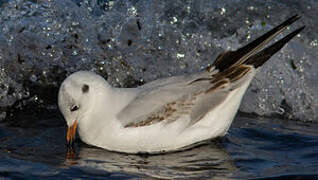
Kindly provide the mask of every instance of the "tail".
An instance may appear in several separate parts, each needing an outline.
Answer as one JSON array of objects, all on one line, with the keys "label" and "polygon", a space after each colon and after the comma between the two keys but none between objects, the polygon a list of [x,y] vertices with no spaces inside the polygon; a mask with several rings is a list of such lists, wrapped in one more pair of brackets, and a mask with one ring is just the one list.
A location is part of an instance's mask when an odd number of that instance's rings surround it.
[{"label": "tail", "polygon": [[300,17],[299,15],[295,15],[274,28],[260,37],[243,47],[235,51],[228,51],[220,54],[215,61],[211,66],[220,71],[218,72],[222,72],[228,69],[232,69],[232,67],[241,65],[245,64],[248,65],[252,65],[256,68],[262,65],[273,55],[277,52],[288,42],[301,31],[306,27],[304,26],[297,29],[286,36],[280,40],[268,47],[260,51],[259,50],[263,48],[266,44],[274,38],[284,30],[290,25],[299,19]]}]

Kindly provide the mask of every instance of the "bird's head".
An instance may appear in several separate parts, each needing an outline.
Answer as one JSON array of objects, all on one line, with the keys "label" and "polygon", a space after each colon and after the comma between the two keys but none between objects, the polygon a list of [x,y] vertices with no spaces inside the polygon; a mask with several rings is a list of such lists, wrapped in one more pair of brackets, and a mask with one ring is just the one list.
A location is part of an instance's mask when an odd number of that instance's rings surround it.
[{"label": "bird's head", "polygon": [[68,127],[67,136],[67,144],[71,146],[75,139],[76,129],[78,124],[89,112],[93,106],[95,101],[96,93],[94,93],[100,86],[106,84],[106,81],[100,76],[92,72],[82,71],[74,73],[65,79],[61,85],[59,90],[58,97],[58,105],[60,110],[63,115]]}]

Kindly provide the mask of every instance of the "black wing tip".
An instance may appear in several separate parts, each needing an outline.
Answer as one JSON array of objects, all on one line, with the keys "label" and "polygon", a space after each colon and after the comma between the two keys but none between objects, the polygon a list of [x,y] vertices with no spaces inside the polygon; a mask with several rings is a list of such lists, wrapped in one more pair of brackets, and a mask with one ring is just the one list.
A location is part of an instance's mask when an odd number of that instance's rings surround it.
[{"label": "black wing tip", "polygon": [[288,26],[292,24],[296,21],[300,19],[301,17],[301,15],[295,14],[295,15],[289,18],[279,25],[280,26]]},{"label": "black wing tip", "polygon": [[278,41],[266,48],[256,54],[252,56],[248,59],[246,60],[245,64],[252,65],[256,68],[260,67],[261,66],[266,62],[276,53],[281,49],[292,39],[303,30],[306,26],[301,26],[301,27],[293,31]]},{"label": "black wing tip", "polygon": [[[296,21],[300,19],[302,15],[296,14],[295,14],[283,22],[264,34],[253,41],[235,51],[232,51],[228,53],[221,53],[211,66],[214,66],[221,71],[222,71],[232,66],[239,61],[241,57],[242,57],[247,53],[251,51],[260,44],[263,43],[269,39],[273,38],[278,35],[278,34]],[[244,64],[248,64],[248,60],[250,62],[250,57],[240,63]],[[299,32],[296,29],[297,33],[295,34],[298,34],[302,29],[306,28],[304,26],[300,28],[299,27]],[[255,56],[255,55],[260,53],[256,53],[256,54],[250,56],[256,57]],[[275,33],[279,33],[277,34],[275,36]],[[268,42],[263,45],[263,46],[268,43]]]},{"label": "black wing tip", "polygon": [[296,14],[294,15],[285,21],[289,21],[294,22],[301,18],[301,16],[302,15]]},{"label": "black wing tip", "polygon": [[304,30],[306,26],[304,25],[302,26],[296,30],[294,30],[299,32],[297,34],[303,30],[303,28]]},{"label": "black wing tip", "polygon": [[[236,64],[243,57],[248,53],[249,53],[255,49],[255,48],[269,39],[273,38],[279,34],[279,32],[283,30],[287,27],[292,24],[296,21],[301,18],[301,15],[296,14],[294,15],[283,22],[264,34],[253,41],[235,51],[233,51],[226,53],[221,53],[217,58],[212,65],[213,66],[214,66],[221,71],[222,71]],[[240,63],[245,64],[243,63],[247,61],[245,60],[244,60]],[[275,35],[275,33],[278,33],[278,34]],[[268,43],[265,43],[263,46]]]}]

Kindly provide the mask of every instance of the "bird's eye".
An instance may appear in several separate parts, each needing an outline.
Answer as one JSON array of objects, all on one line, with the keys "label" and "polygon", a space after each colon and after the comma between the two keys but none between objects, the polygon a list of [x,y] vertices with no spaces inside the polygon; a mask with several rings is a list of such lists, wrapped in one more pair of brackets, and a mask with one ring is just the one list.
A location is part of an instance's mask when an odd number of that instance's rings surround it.
[{"label": "bird's eye", "polygon": [[75,105],[73,105],[70,109],[71,112],[73,112],[79,109],[79,106]]}]

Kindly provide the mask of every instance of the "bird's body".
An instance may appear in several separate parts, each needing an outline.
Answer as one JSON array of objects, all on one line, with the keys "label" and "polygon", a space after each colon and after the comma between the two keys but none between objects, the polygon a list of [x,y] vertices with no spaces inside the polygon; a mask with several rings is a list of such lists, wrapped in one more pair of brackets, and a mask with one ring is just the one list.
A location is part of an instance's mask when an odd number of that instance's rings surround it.
[{"label": "bird's body", "polygon": [[[214,108],[211,112],[209,107],[205,108],[207,112],[204,116],[195,123],[191,121],[191,112],[184,107],[180,111],[176,113],[178,117],[172,118],[167,117],[161,121],[159,116],[154,124],[138,123],[134,124],[124,123],[121,118],[128,118],[136,113],[142,114],[147,106],[155,102],[146,103],[141,107],[137,105],[134,110],[139,112],[127,112],[125,108],[135,101],[139,94],[148,90],[157,87],[143,87],[127,89],[115,88],[108,86],[102,87],[101,92],[109,92],[107,93],[97,93],[95,100],[91,106],[91,110],[87,116],[83,116],[81,121],[78,121],[78,134],[85,143],[115,151],[128,152],[132,153],[141,152],[157,152],[177,150],[190,145],[194,142],[199,142],[207,139],[225,135],[226,132],[230,126],[238,108],[242,97],[249,83],[245,83],[244,85],[231,91],[223,102]],[[212,94],[201,92],[202,94],[188,96],[189,104],[194,100],[195,96],[202,98],[209,98]],[[72,76],[77,77],[98,76],[90,72],[78,72]],[[149,96],[160,104],[160,94],[155,93],[159,96]],[[250,81],[253,76],[253,72],[245,81]],[[183,82],[185,86],[192,81],[187,80]],[[170,104],[176,100],[172,96]],[[124,117],[119,113],[127,113]],[[176,89],[182,91],[182,87]],[[144,101],[150,100],[145,97]],[[203,99],[196,103],[203,102]],[[230,90],[230,86],[225,88]],[[124,126],[129,124],[129,128]]]},{"label": "bird's body", "polygon": [[300,17],[294,16],[263,36],[237,51],[231,51],[221,54],[210,68],[203,72],[189,75],[169,77],[151,82],[137,88],[115,88],[110,86],[102,77],[91,72],[82,71],[74,73],[62,83],[59,94],[59,107],[69,126],[68,141],[74,140],[76,127],[78,127],[78,134],[85,143],[110,150],[131,153],[138,153],[143,152],[156,153],[179,150],[205,140],[225,135],[231,124],[238,109],[243,96],[258,68],[264,63],[286,43],[303,29],[303,27],[298,29],[279,41],[259,52],[262,47],[290,24]]}]

